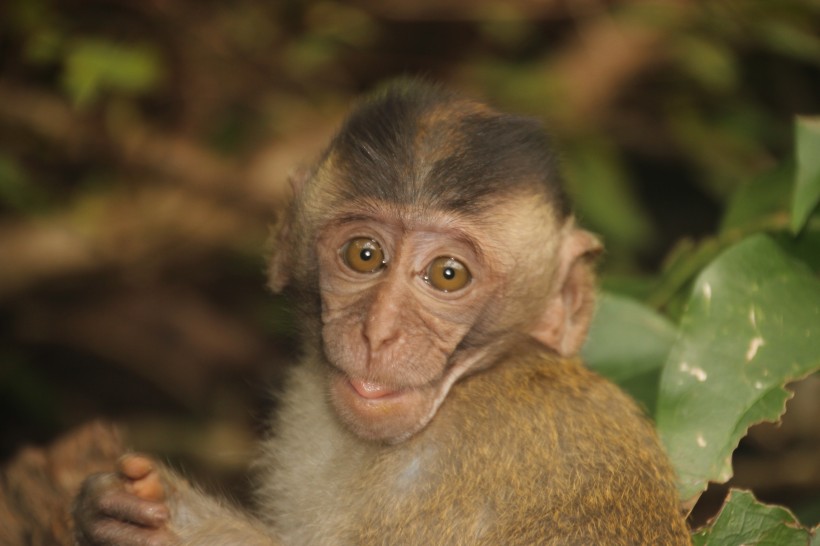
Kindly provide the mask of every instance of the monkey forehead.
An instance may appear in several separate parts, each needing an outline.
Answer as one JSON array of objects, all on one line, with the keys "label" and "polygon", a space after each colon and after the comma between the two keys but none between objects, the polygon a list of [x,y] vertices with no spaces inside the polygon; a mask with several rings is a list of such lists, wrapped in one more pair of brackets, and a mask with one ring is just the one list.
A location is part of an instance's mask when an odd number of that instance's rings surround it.
[{"label": "monkey forehead", "polygon": [[336,191],[342,193],[345,199],[367,196],[400,203],[435,202],[444,207],[459,210],[469,209],[488,196],[506,193],[511,189],[524,187],[547,196],[555,209],[563,216],[569,216],[568,200],[564,192],[550,139],[540,123],[529,118],[499,113],[484,104],[464,99],[430,86],[413,85],[392,87],[367,101],[350,115],[333,141],[320,169],[331,175]]}]

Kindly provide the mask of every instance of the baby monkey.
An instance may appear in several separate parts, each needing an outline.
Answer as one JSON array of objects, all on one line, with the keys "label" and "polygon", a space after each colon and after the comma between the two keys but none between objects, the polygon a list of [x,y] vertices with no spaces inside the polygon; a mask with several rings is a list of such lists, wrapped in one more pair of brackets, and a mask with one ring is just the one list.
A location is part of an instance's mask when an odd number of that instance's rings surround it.
[{"label": "baby monkey", "polygon": [[204,494],[149,457],[134,454],[121,459],[119,473],[90,476],[77,499],[74,512],[79,544],[145,546],[188,545],[528,545],[541,544],[674,545],[690,543],[670,466],[651,425],[627,395],[586,368],[576,356],[585,338],[594,304],[593,258],[601,250],[597,238],[576,226],[547,135],[536,121],[499,112],[431,85],[403,80],[382,88],[354,110],[313,168],[292,180],[295,196],[280,225],[270,269],[270,285],[296,301],[304,334],[303,357],[290,374],[271,437],[263,443],[257,466],[257,509],[252,516]]}]

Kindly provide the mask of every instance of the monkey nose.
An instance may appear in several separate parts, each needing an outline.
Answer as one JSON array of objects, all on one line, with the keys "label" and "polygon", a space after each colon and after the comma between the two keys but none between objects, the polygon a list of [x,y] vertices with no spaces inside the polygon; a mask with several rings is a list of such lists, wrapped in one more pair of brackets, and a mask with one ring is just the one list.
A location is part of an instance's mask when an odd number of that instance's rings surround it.
[{"label": "monkey nose", "polygon": [[376,352],[391,344],[401,337],[400,320],[400,316],[401,312],[398,306],[392,303],[374,305],[366,318],[363,330],[363,334],[372,352]]},{"label": "monkey nose", "polygon": [[379,367],[381,363],[385,360],[385,353],[398,342],[401,336],[399,332],[394,328],[379,326],[375,326],[370,328],[366,328],[363,333],[364,340],[367,347],[367,351],[368,367]]}]

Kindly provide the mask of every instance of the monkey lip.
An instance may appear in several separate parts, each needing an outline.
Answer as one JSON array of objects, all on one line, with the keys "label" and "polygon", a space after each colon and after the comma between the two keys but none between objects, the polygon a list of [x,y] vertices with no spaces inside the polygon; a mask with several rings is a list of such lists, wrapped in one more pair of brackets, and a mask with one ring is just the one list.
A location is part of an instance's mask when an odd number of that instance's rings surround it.
[{"label": "monkey lip", "polygon": [[393,389],[385,385],[373,382],[366,381],[358,379],[348,378],[347,381],[350,386],[360,397],[369,400],[374,400],[383,399],[400,395],[402,390]]},{"label": "monkey lip", "polygon": [[349,409],[355,409],[366,414],[372,411],[387,411],[387,408],[395,408],[412,403],[421,393],[418,388],[392,385],[350,376],[342,372],[337,374],[331,383],[331,392],[335,393],[336,399]]}]

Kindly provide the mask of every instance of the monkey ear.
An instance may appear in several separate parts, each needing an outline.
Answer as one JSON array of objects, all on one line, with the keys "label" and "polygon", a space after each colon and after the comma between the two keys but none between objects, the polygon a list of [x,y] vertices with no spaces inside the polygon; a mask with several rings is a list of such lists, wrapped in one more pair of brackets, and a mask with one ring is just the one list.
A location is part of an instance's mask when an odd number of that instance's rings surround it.
[{"label": "monkey ear", "polygon": [[593,234],[575,227],[573,222],[567,226],[559,254],[559,264],[546,307],[531,335],[563,356],[572,356],[579,351],[585,340],[594,310],[596,284],[595,286],[594,259],[603,249],[601,242]]},{"label": "monkey ear", "polygon": [[287,258],[292,254],[293,240],[293,227],[295,212],[293,204],[312,174],[307,167],[299,167],[287,177],[291,192],[289,205],[282,208],[276,219],[276,224],[272,227],[269,242],[269,246],[271,250],[268,268],[268,286],[276,293],[280,293],[290,283],[292,266]]}]

